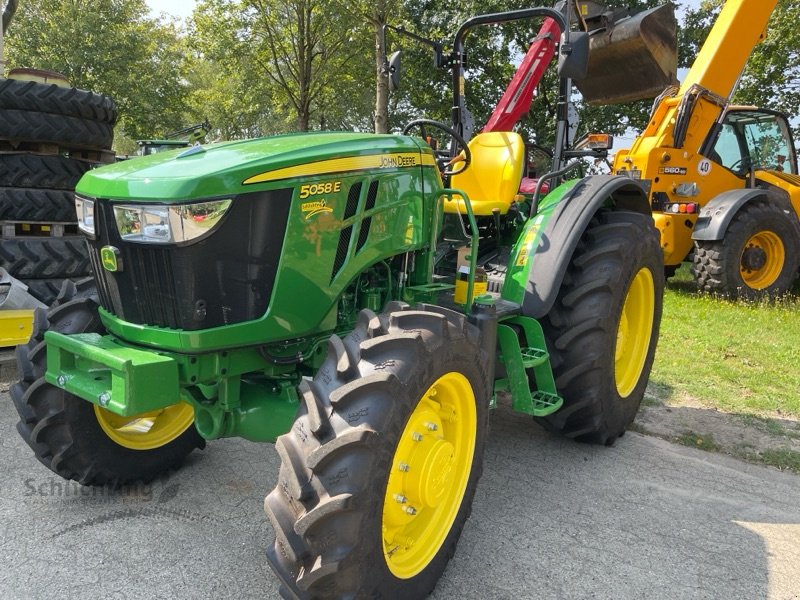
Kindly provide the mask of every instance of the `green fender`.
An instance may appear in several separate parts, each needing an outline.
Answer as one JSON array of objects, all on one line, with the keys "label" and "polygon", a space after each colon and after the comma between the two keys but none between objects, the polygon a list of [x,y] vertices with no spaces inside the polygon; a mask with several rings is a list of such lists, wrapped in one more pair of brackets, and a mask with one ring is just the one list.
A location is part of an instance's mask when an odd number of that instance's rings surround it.
[{"label": "green fender", "polygon": [[[646,188],[641,182],[625,177],[604,175],[587,177],[570,185],[556,203],[543,202],[541,213],[522,233],[511,257],[512,263],[516,268],[509,270],[503,290],[503,298],[522,304],[524,315],[539,319],[547,315],[554,303],[570,261],[581,237],[596,213],[604,207],[637,212],[650,215],[651,211]],[[524,253],[530,254],[530,260],[519,260]]]}]

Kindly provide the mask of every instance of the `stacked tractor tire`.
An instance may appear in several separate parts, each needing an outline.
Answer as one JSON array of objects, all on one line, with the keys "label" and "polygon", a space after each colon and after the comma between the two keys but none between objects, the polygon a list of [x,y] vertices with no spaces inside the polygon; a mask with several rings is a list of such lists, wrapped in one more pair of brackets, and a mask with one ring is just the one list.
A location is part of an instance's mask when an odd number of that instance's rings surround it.
[{"label": "stacked tractor tire", "polygon": [[59,292],[65,280],[77,280],[91,274],[86,242],[77,229],[73,190],[81,176],[94,166],[115,161],[111,149],[117,112],[113,100],[107,96],[66,86],[63,77],[49,72],[18,70],[10,72],[10,79],[0,79],[0,225],[3,229],[0,244],[0,266],[29,287],[29,293],[49,305]]}]

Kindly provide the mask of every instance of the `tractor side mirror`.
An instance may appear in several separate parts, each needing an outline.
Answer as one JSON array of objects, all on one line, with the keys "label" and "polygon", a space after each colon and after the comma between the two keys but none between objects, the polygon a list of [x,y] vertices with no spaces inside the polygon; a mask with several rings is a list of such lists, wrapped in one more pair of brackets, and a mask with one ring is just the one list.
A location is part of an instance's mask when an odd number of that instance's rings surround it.
[{"label": "tractor side mirror", "polygon": [[559,54],[558,71],[560,76],[564,78],[575,79],[583,79],[587,76],[589,60],[589,34],[582,32],[570,32],[569,44],[562,43],[561,50]]},{"label": "tractor side mirror", "polygon": [[398,90],[400,86],[401,72],[401,51],[398,50],[391,55],[388,62],[388,66],[389,88],[390,92],[394,92]]}]

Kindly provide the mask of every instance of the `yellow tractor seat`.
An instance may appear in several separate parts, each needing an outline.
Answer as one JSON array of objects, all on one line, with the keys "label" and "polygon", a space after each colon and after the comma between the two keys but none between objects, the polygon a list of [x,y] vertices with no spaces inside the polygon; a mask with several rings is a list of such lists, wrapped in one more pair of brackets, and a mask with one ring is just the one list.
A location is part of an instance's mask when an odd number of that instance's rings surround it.
[{"label": "yellow tractor seat", "polygon": [[[514,132],[490,132],[476,135],[469,143],[471,154],[471,163],[463,173],[451,176],[451,188],[463,190],[470,199],[475,216],[491,216],[493,209],[499,209],[500,214],[506,214],[518,194],[524,166],[525,146],[522,137]],[[444,200],[444,212],[456,214],[467,214],[463,199],[457,196],[452,200]]]}]

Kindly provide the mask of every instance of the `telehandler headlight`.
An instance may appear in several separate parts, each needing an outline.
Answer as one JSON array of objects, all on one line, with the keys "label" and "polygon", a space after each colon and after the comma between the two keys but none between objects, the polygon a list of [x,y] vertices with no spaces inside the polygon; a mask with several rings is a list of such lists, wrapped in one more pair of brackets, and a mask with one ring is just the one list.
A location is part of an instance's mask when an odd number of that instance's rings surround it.
[{"label": "telehandler headlight", "polygon": [[93,200],[88,199],[75,195],[75,205],[76,209],[78,226],[81,231],[94,238],[96,234],[94,215],[94,210],[95,204]]},{"label": "telehandler headlight", "polygon": [[136,242],[160,244],[187,242],[201,237],[211,232],[222,219],[231,205],[231,199],[208,202],[169,206],[159,205],[114,205],[114,213],[118,231],[123,240]]}]

